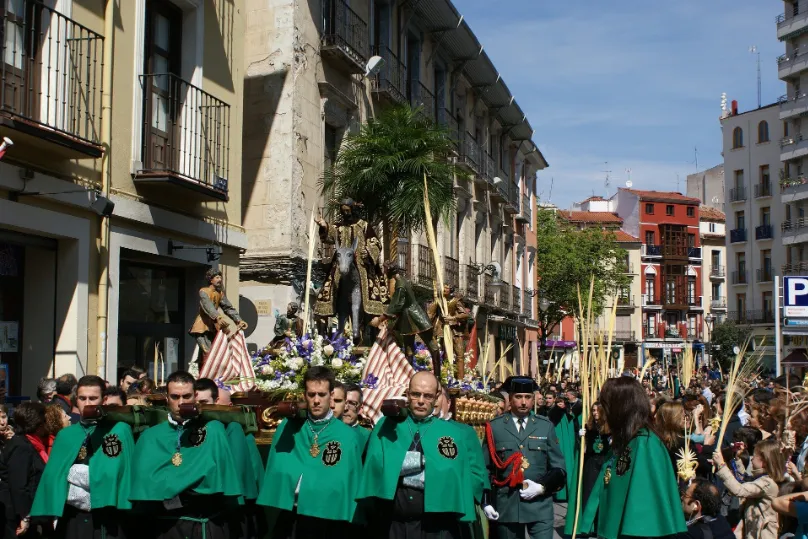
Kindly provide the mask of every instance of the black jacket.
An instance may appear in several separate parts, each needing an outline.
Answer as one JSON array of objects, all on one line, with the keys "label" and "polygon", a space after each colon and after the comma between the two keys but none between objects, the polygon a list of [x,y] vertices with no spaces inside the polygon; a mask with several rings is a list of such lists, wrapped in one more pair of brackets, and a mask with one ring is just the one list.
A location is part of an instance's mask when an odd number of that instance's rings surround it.
[{"label": "black jacket", "polygon": [[45,467],[45,464],[37,451],[24,435],[16,435],[6,443],[0,455],[0,500],[6,504],[6,513],[7,517],[17,522],[24,517],[29,515],[36,491]]}]

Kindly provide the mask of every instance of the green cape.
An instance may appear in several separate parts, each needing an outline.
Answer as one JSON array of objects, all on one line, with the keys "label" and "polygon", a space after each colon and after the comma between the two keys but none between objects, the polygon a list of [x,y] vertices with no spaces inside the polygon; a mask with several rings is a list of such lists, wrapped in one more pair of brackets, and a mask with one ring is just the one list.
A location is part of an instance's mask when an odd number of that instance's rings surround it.
[{"label": "green cape", "polygon": [[[321,425],[310,427],[308,420],[286,419],[281,423],[274,435],[268,458],[263,486],[257,500],[258,504],[284,510],[291,511],[297,501],[297,514],[335,521],[352,521],[356,507],[355,495],[362,466],[362,451],[359,438],[353,429],[334,417],[328,423],[326,428]],[[315,457],[310,454],[313,438],[311,427],[318,433],[319,454]],[[299,492],[294,495],[299,483]]]},{"label": "green cape", "polygon": [[559,444],[564,457],[566,473],[566,486],[553,496],[556,502],[561,502],[567,501],[573,502],[577,486],[578,470],[578,457],[580,440],[577,436],[575,425],[575,419],[566,413],[555,428],[556,434],[559,440]]},{"label": "green cape", "polygon": [[247,443],[250,461],[257,488],[259,491],[263,485],[265,470],[262,457],[258,449],[254,434],[251,433],[246,435],[246,439]]},{"label": "green cape", "polygon": [[405,420],[396,420],[385,417],[376,425],[369,439],[361,483],[357,499],[376,498],[384,500],[393,500],[395,494],[403,461],[416,432],[420,430],[425,462],[425,513],[457,513],[461,521],[472,522],[476,520],[475,503],[488,483],[484,465],[482,449],[473,429],[453,421],[444,421],[432,417],[417,423],[408,415]]},{"label": "green cape", "polygon": [[[668,451],[656,435],[643,428],[629,443],[630,466],[622,476],[617,473],[616,457],[610,450],[609,459],[600,473],[579,522],[580,533],[592,532],[597,514],[597,537],[613,539],[624,536],[659,537],[686,532],[686,524],[682,513],[678,487]],[[603,480],[608,469],[610,478],[607,486]]]},{"label": "green cape", "polygon": [[[129,498],[131,486],[131,471],[135,445],[131,427],[124,423],[105,423],[92,426],[87,430],[91,432],[89,443],[95,450],[89,460],[91,503],[92,509],[111,508],[127,510],[132,508]],[[85,431],[81,424],[75,424],[60,431],[56,437],[49,458],[38,487],[31,511],[31,516],[61,517],[65,506],[68,489],[67,476],[71,467],[75,462],[86,436]]]},{"label": "green cape", "polygon": [[136,445],[133,472],[134,481],[130,497],[131,501],[160,501],[169,500],[188,490],[201,495],[221,494],[236,497],[244,495],[239,475],[223,425],[217,421],[202,423],[191,421],[187,422],[181,436],[181,447],[182,463],[176,467],[171,460],[177,449],[178,428],[167,421],[143,431]]},{"label": "green cape", "polygon": [[247,440],[242,427],[238,422],[230,422],[225,429],[228,443],[232,452],[233,460],[237,470],[244,494],[244,499],[249,500],[255,500],[258,495],[258,487],[254,472],[253,465]]}]

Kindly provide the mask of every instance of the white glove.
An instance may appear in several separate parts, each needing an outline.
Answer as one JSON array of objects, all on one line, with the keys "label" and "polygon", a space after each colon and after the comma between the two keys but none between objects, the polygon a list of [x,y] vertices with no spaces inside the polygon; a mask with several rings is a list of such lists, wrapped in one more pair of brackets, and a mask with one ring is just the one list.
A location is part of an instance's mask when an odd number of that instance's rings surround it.
[{"label": "white glove", "polygon": [[581,428],[578,433],[579,436],[581,437],[585,437],[586,433],[586,429],[585,428]]},{"label": "white glove", "polygon": [[499,516],[499,514],[491,505],[487,505],[483,507],[483,510],[485,514],[488,519],[494,521],[498,520]]},{"label": "white glove", "polygon": [[523,482],[527,484],[527,488],[520,489],[520,498],[524,500],[532,500],[535,498],[544,494],[545,490],[543,486],[530,480],[526,480]]}]

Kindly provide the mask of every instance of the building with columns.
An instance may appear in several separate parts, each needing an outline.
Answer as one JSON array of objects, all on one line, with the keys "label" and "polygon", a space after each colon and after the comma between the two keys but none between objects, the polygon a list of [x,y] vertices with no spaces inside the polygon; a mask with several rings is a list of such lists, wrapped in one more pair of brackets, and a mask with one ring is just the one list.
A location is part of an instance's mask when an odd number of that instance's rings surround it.
[{"label": "building with columns", "polygon": [[[440,222],[438,238],[446,281],[458,287],[470,304],[476,306],[479,336],[489,335],[495,354],[513,344],[508,356],[518,372],[536,361],[535,233],[533,227],[536,172],[549,165],[531,139],[534,131],[479,41],[450,0],[390,2],[386,0],[277,0],[270,2],[247,0],[245,107],[250,117],[244,127],[243,184],[244,225],[248,235],[248,248],[241,258],[241,299],[258,313],[257,325],[247,342],[260,348],[271,340],[276,310],[282,312],[289,301],[302,300],[308,244],[307,230],[312,208],[324,208],[318,183],[347,133],[355,131],[372,114],[398,102],[424,107],[422,112],[451,131],[457,147],[453,159],[468,171],[469,179],[456,179],[457,213],[447,222]],[[423,236],[400,239],[398,257],[425,300],[432,296],[434,264]],[[366,76],[366,64],[373,55],[383,57],[385,66],[376,74]],[[330,251],[321,247],[317,249],[321,262],[330,262]]]}]

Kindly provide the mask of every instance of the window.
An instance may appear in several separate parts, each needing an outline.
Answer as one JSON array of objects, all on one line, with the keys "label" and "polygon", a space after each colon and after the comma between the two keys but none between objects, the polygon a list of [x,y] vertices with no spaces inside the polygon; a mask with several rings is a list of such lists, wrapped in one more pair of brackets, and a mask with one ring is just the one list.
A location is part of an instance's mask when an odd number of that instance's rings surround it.
[{"label": "window", "polygon": [[695,215],[695,208],[692,206],[688,206],[686,211],[687,217],[694,217]]},{"label": "window", "polygon": [[338,128],[325,123],[324,144],[324,170],[330,170],[336,159],[338,144]]},{"label": "window", "polygon": [[788,137],[789,135],[789,125],[787,120],[783,121],[783,131],[784,137]]},{"label": "window", "polygon": [[736,258],[737,266],[739,274],[741,274],[745,273],[746,269],[745,263],[746,265],[745,253],[737,253]]},{"label": "window", "polygon": [[645,238],[645,243],[648,245],[654,245],[655,243],[655,233],[652,231],[646,231]]},{"label": "window", "polygon": [[768,318],[773,312],[774,308],[772,291],[762,292],[762,301],[763,311],[764,317]]},{"label": "window", "polygon": [[718,250],[712,250],[711,253],[711,263],[713,267],[720,266],[720,253],[722,253]]},{"label": "window", "polygon": [[734,149],[743,148],[743,131],[740,127],[736,127],[733,131],[733,144],[732,148]]},{"label": "window", "polygon": [[734,170],[734,186],[735,190],[743,188],[744,184],[744,170]]},{"label": "window", "polygon": [[772,266],[772,259],[771,250],[761,250],[761,265],[766,281],[771,280]]},{"label": "window", "polygon": [[709,222],[709,232],[714,233],[716,232],[716,224],[711,222],[710,224]]},{"label": "window", "polygon": [[736,295],[736,308],[739,322],[745,320],[746,302],[746,298],[744,293],[740,293]]},{"label": "window", "polygon": [[758,123],[758,143],[762,143],[769,142],[769,128],[768,124],[765,120]]},{"label": "window", "polygon": [[714,301],[717,300],[721,299],[721,284],[719,283],[713,283],[712,286],[712,297]]},{"label": "window", "polygon": [[655,297],[655,282],[654,277],[646,277],[645,290],[646,296],[648,303],[652,303]]},{"label": "window", "polygon": [[645,331],[646,337],[655,337],[656,331],[655,314],[649,313],[645,320]]},{"label": "window", "polygon": [[745,229],[745,216],[744,211],[737,211],[735,215],[735,217],[736,229],[741,230]]},{"label": "window", "polygon": [[762,165],[759,170],[760,182],[762,184],[768,184],[770,180],[770,172],[769,165]]},{"label": "window", "polygon": [[696,278],[692,276],[688,278],[688,303],[691,305],[695,304],[696,300]]},{"label": "window", "polygon": [[688,247],[691,248],[695,248],[695,234],[688,234]]},{"label": "window", "polygon": [[666,215],[669,216],[673,216],[674,214],[674,206],[672,205],[666,205]]},{"label": "window", "polygon": [[654,213],[654,204],[648,203],[645,206],[645,208],[646,214],[653,215]]},{"label": "window", "polygon": [[761,225],[766,226],[771,226],[771,213],[769,207],[761,207],[760,210],[760,219]]}]

